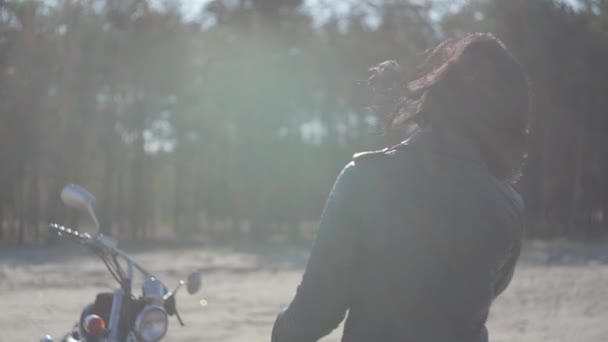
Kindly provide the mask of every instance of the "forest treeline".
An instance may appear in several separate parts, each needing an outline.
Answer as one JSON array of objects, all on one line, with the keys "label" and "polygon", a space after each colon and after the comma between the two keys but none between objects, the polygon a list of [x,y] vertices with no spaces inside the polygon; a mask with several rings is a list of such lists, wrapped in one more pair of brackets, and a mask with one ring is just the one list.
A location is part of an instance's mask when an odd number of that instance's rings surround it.
[{"label": "forest treeline", "polygon": [[446,37],[458,37],[473,31],[491,31],[506,42],[528,70],[535,91],[530,155],[519,186],[528,204],[529,235],[599,238],[605,234],[608,199],[608,1],[589,0],[566,4],[547,0],[474,0],[463,2],[390,0],[358,1],[346,7],[331,1],[273,0],[213,0],[194,10],[178,1],[113,0],[0,0],[0,245],[44,244],[52,241],[46,233],[46,223],[90,224],[80,215],[59,202],[60,189],[67,183],[79,183],[97,195],[97,208],[104,231],[120,238],[204,238],[265,240],[280,237],[294,241],[307,237],[318,217],[335,176],[356,151],[376,149],[386,144],[378,129],[377,119],[368,108],[363,84],[372,65],[387,59],[396,59],[411,73],[427,50]]}]

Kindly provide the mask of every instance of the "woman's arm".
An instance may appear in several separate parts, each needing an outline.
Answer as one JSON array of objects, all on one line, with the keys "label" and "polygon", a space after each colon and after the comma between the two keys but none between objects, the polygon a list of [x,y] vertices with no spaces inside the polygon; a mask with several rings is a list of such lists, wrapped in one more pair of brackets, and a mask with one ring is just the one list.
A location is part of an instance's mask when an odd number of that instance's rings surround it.
[{"label": "woman's arm", "polygon": [[504,292],[512,280],[517,262],[520,256],[524,237],[525,226],[524,211],[524,203],[522,197],[513,186],[508,183],[503,186],[504,192],[509,199],[512,206],[512,211],[510,216],[512,228],[500,241],[511,241],[508,254],[502,266],[497,271],[497,276],[494,283],[494,295],[497,296]]},{"label": "woman's arm", "polygon": [[338,178],[329,196],[324,208],[319,228],[303,278],[293,301],[278,317],[275,323],[272,334],[272,342],[308,342],[315,341],[328,334],[337,327],[344,318],[350,303],[350,290],[356,241],[355,216],[357,211],[355,203],[361,196],[360,190],[362,179],[357,176],[358,169],[352,163],[347,165]]}]

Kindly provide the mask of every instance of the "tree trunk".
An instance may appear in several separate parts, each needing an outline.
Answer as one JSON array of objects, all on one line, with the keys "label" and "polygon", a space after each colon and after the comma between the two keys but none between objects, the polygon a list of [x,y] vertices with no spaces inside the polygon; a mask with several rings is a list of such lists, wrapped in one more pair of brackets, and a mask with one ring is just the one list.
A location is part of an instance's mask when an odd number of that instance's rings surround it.
[{"label": "tree trunk", "polygon": [[178,140],[177,147],[174,152],[175,154],[174,169],[175,177],[174,181],[173,216],[173,227],[174,231],[181,233],[183,229],[182,225],[183,207],[183,193],[185,178],[185,168],[183,155],[182,151],[183,147],[179,145],[182,144],[182,141]]},{"label": "tree trunk", "polygon": [[5,206],[1,204],[0,205],[0,241],[4,241],[5,233],[4,228],[5,230]]},{"label": "tree trunk", "polygon": [[105,146],[105,152],[103,190],[101,208],[100,224],[102,234],[111,235],[112,228],[112,224],[114,220],[113,213],[114,215],[113,204],[113,198],[115,179],[115,169],[114,164],[115,160],[113,150],[113,144],[110,137],[108,137]]},{"label": "tree trunk", "polygon": [[567,230],[566,234],[571,235],[575,233],[575,226],[577,219],[579,207],[579,203],[582,196],[582,179],[584,163],[585,149],[585,126],[582,124],[578,130],[576,145],[576,157],[575,174],[573,184],[573,195],[569,217]]},{"label": "tree trunk", "polygon": [[132,200],[133,198],[132,208],[133,226],[132,237],[137,238],[144,235],[144,233],[146,222],[146,203],[145,184],[144,180],[146,175],[144,166],[145,158],[143,131],[143,129],[139,134],[135,142],[135,154],[133,162],[132,175]]},{"label": "tree trunk", "polygon": [[28,203],[30,207],[29,214],[30,212],[29,219],[30,225],[33,230],[35,243],[40,243],[40,191],[39,186],[40,186],[38,174],[39,170],[38,162],[33,165],[34,175],[31,180],[30,191],[30,197]]},{"label": "tree trunk", "polygon": [[17,243],[20,247],[24,244],[25,240],[26,215],[25,210],[25,191],[26,187],[25,186],[26,182],[25,181],[21,184],[20,184],[17,196],[17,201],[18,219],[19,221],[18,226],[18,230]]}]

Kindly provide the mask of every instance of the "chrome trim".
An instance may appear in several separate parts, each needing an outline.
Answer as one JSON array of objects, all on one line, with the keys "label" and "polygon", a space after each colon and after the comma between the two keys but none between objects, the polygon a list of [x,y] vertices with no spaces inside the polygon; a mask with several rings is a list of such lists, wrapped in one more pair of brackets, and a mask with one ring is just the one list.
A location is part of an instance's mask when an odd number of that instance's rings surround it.
[{"label": "chrome trim", "polygon": [[160,281],[154,278],[149,278],[145,280],[142,286],[142,290],[143,296],[147,303],[155,305],[162,305],[164,302],[165,287]]},{"label": "chrome trim", "polygon": [[148,312],[156,310],[159,310],[163,312],[165,320],[165,329],[163,333],[156,341],[162,340],[166,334],[168,330],[168,315],[165,310],[162,306],[154,305],[148,305],[139,313],[135,321],[134,330],[139,340],[146,342],[155,342],[153,341],[145,341],[140,334],[141,330],[141,325],[142,321]]},{"label": "chrome trim", "polygon": [[121,289],[117,289],[114,291],[112,305],[110,314],[108,326],[109,332],[108,340],[113,342],[118,340],[118,336],[122,304],[124,295],[124,291]]},{"label": "chrome trim", "polygon": [[129,284],[129,288],[132,288],[134,273],[134,269],[133,264],[129,259],[127,262],[128,267],[127,272],[127,276]]}]

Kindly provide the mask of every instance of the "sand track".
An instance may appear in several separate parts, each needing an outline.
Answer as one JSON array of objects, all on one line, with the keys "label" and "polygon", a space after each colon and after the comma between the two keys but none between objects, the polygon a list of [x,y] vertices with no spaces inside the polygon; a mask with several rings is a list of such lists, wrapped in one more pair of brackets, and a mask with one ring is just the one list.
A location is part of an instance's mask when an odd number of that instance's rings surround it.
[{"label": "sand track", "polygon": [[[189,247],[181,249],[136,248],[134,256],[171,286],[183,275],[194,269],[203,270],[205,279],[203,291],[193,297],[183,293],[178,296],[178,308],[187,325],[182,328],[173,320],[166,341],[252,342],[268,341],[273,320],[279,309],[289,301],[300,278],[305,257],[299,254],[266,256]],[[527,245],[512,285],[497,302],[492,312],[489,326],[492,342],[608,342],[608,245],[592,245],[548,243],[535,243]],[[0,302],[4,307],[0,315],[0,341],[35,341],[48,332],[58,337],[74,322],[83,305],[91,301],[97,291],[108,291],[115,284],[101,263],[84,253],[68,249],[25,249],[0,251]],[[322,341],[339,341],[339,330]],[[200,298],[205,298],[209,304],[206,308],[199,305]]]}]

